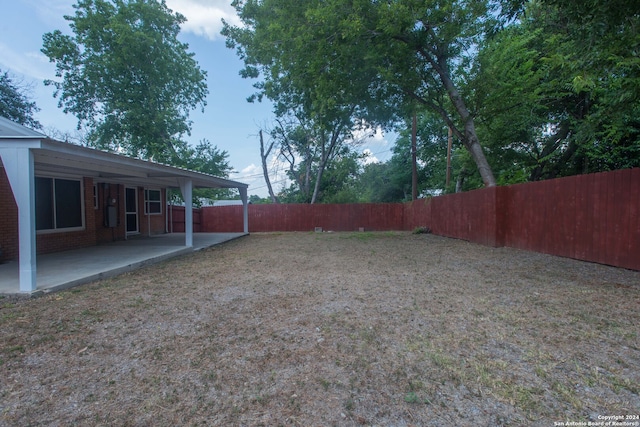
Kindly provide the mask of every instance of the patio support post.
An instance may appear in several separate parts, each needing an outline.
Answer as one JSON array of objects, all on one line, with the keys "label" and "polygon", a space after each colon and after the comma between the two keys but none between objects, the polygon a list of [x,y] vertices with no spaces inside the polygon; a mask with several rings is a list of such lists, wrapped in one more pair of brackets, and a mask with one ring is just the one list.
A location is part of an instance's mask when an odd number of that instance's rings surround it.
[{"label": "patio support post", "polygon": [[36,243],[35,210],[35,191],[34,158],[32,150],[26,147],[0,149],[0,156],[8,177],[18,209],[19,260],[19,291],[29,293],[35,291],[37,286],[36,275]]},{"label": "patio support post", "polygon": [[243,203],[243,231],[244,233],[248,233],[248,207],[247,192],[247,188],[245,187],[240,187],[238,188],[240,195],[241,199]]},{"label": "patio support post", "polygon": [[193,247],[193,200],[192,196],[193,184],[191,179],[182,178],[178,181],[180,182],[180,187],[185,204],[185,247]]}]

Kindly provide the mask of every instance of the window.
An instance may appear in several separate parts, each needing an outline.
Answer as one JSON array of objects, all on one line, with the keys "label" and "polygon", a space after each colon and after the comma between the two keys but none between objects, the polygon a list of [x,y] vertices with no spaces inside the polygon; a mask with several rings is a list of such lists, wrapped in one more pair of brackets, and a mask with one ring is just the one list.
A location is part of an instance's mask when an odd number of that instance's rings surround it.
[{"label": "window", "polygon": [[149,215],[153,215],[162,214],[161,190],[153,190],[145,189],[144,194],[145,192],[145,214]]},{"label": "window", "polygon": [[81,180],[35,177],[35,189],[36,201],[35,205],[36,213],[36,230],[52,230],[78,228],[83,228],[82,189]]},{"label": "window", "polygon": [[97,184],[94,184],[93,187],[93,203],[94,209],[98,209],[99,205],[98,187]]}]

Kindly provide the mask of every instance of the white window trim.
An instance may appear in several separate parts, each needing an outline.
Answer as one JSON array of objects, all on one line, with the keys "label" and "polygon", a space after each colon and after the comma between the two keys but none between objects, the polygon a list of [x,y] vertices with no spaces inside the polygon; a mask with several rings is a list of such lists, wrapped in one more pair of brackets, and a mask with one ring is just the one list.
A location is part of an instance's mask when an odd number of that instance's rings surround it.
[{"label": "white window trim", "polygon": [[99,184],[95,183],[93,185],[93,206],[95,210],[99,209],[99,198],[98,185]]},{"label": "white window trim", "polygon": [[[163,205],[162,200],[162,190],[157,188],[144,188],[144,214],[150,216],[155,216],[163,214],[162,205]],[[159,194],[159,200],[151,200],[153,201],[148,200],[148,191],[157,191]],[[149,213],[149,209],[148,208],[150,203],[156,203],[159,205],[160,211],[156,212]]]},{"label": "white window trim", "polygon": [[[84,181],[83,177],[71,176],[63,176],[43,175],[37,174],[36,177],[40,178],[61,179],[79,181],[80,183],[80,192],[81,197],[80,201],[81,207],[81,217],[82,225],[77,227],[59,228],[36,230],[36,234],[49,234],[62,233],[82,231],[86,230],[85,213],[85,202],[84,185]],[[55,199],[55,193],[54,195],[54,201]]]}]

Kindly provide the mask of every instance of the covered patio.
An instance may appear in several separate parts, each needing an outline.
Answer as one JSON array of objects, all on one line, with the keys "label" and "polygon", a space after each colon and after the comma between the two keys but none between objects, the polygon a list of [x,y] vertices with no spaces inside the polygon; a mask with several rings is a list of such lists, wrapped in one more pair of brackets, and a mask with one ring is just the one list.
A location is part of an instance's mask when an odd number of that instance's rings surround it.
[{"label": "covered patio", "polygon": [[[0,169],[0,177],[8,180],[11,196],[4,195],[0,216],[7,218],[4,223],[4,242],[17,247],[17,261],[0,266],[0,292],[17,293],[31,293],[63,286],[72,286],[76,281],[99,277],[105,272],[143,263],[175,253],[187,252],[198,248],[197,239],[207,246],[205,235],[195,236],[193,231],[193,190],[199,188],[222,188],[237,189],[243,204],[243,235],[248,233],[247,184],[199,172],[54,140],[40,133],[0,117]],[[185,232],[181,234],[151,233],[151,221],[164,218],[166,206],[164,198],[167,189],[179,189],[185,208]],[[52,248],[38,248],[40,253],[60,252],[52,255],[36,255],[36,237],[48,240]],[[98,239],[98,234],[106,232],[113,244],[106,244]],[[72,271],[84,272],[80,277],[61,278]],[[148,233],[141,232],[140,223],[148,223]],[[68,264],[76,259],[82,259],[83,265]],[[17,230],[18,239],[6,238]],[[17,206],[17,215],[13,213],[11,205]],[[149,240],[140,239],[146,233]],[[38,191],[37,180],[42,184]]]},{"label": "covered patio", "polygon": [[[185,237],[184,233],[173,233],[148,237],[140,236],[124,241],[119,241],[91,247],[37,256],[37,287],[31,295],[61,290],[113,276],[145,266],[161,262],[167,259],[208,248],[247,235],[247,233],[193,233],[193,246],[185,247],[184,243]],[[19,280],[19,262],[0,263],[0,294],[16,294],[16,284]]]}]

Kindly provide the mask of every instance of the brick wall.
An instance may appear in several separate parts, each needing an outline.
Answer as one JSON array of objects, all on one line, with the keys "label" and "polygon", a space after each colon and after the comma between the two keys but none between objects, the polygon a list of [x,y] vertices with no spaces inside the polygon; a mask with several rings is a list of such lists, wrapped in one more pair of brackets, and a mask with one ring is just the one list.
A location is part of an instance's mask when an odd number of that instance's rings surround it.
[{"label": "brick wall", "polygon": [[[94,207],[93,179],[85,177],[82,181],[84,196],[84,230],[70,231],[41,232],[36,234],[36,254],[44,254],[97,245],[97,244],[126,239],[125,206],[125,191],[123,185],[113,184],[106,185],[101,183],[97,184],[98,198],[98,209]],[[0,262],[18,259],[19,252],[18,233],[18,211],[6,173],[0,161]],[[155,234],[161,234],[165,232],[166,226],[166,191],[161,188],[161,197],[162,213],[158,215],[144,215],[144,188],[138,186],[136,190],[138,197],[139,231],[141,235]],[[114,200],[118,210],[118,227],[106,227],[105,222],[106,206],[110,203],[110,199]]]},{"label": "brick wall", "polygon": [[18,209],[4,168],[0,159],[0,252],[0,262],[18,258]]}]

